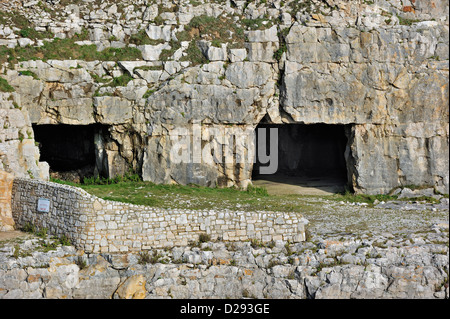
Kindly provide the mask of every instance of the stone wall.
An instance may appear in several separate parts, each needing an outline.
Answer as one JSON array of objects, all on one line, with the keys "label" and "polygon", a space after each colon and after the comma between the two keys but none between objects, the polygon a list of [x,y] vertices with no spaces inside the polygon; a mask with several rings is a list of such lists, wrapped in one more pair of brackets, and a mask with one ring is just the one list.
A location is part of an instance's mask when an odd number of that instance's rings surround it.
[{"label": "stone wall", "polygon": [[[48,182],[16,178],[13,185],[12,208],[15,223],[19,228],[29,223],[39,228],[46,228],[49,233],[59,237],[66,236],[75,246],[88,252],[128,252],[175,246],[184,246],[191,242],[198,242],[200,234],[208,234],[212,240],[241,241],[256,239],[264,243],[279,240],[297,242],[305,240],[305,232],[301,214],[294,213],[223,211],[218,210],[212,211],[168,210],[130,204],[103,200],[75,187]],[[37,212],[37,203],[39,198],[50,199],[50,208],[48,213]]]}]

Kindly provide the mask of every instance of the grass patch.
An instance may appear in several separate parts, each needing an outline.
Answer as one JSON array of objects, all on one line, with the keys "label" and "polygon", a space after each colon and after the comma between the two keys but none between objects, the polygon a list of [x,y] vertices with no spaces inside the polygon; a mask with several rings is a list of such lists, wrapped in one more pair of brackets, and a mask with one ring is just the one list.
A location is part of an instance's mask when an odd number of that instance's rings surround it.
[{"label": "grass patch", "polygon": [[19,71],[19,75],[24,76],[32,76],[34,80],[39,80],[39,78],[34,72],[27,70],[23,70],[25,71]]},{"label": "grass patch", "polygon": [[113,78],[112,82],[107,85],[115,87],[120,86],[122,87],[127,86],[128,82],[132,80],[133,79],[132,76],[127,73],[125,73],[119,77]]},{"label": "grass patch", "polygon": [[156,264],[162,256],[159,254],[158,254],[156,250],[154,250],[151,255],[148,251],[142,251],[139,253],[138,260],[138,264],[144,265],[147,264]]},{"label": "grass patch", "polygon": [[144,95],[143,94],[142,98],[146,99],[152,95],[153,95],[153,93],[157,90],[153,89],[148,89]]},{"label": "grass patch", "polygon": [[273,25],[271,21],[263,18],[259,18],[257,19],[243,19],[240,21],[246,29],[253,30],[258,30],[267,29],[271,27]]},{"label": "grass patch", "polygon": [[40,247],[37,247],[39,251],[47,252],[51,250],[55,250],[59,246],[70,246],[71,242],[67,236],[63,235],[60,237],[52,236],[50,240],[47,240],[47,235],[48,230],[44,227],[39,228],[32,224],[28,222],[20,229],[23,231],[34,235],[42,239],[39,241]]},{"label": "grass patch", "polygon": [[48,31],[43,31],[45,32],[40,31],[36,31],[35,29],[29,27],[25,27],[19,31],[19,34],[21,37],[28,38],[35,40],[38,39],[53,38],[54,36],[54,34],[52,32]]},{"label": "grass patch", "polygon": [[382,201],[386,202],[395,200],[402,201],[426,202],[428,203],[437,204],[440,202],[438,199],[428,196],[421,196],[409,198],[405,197],[406,198],[398,198],[398,195],[382,194],[373,195],[361,194],[354,194],[348,191],[344,193],[331,195],[330,199],[337,201],[341,201],[353,203],[367,203],[369,207],[373,207],[376,200],[380,202]]},{"label": "grass patch", "polygon": [[350,202],[351,203],[367,203],[369,206],[373,206],[374,200],[383,201],[395,200],[399,197],[396,195],[384,195],[380,194],[378,195],[356,194],[346,191],[345,193],[337,194],[330,196],[330,199],[338,201]]},{"label": "grass patch", "polygon": [[403,25],[410,26],[414,23],[420,22],[420,20],[415,19],[411,19],[400,17],[402,16],[397,16],[397,17],[399,21],[399,25]]},{"label": "grass patch", "polygon": [[137,175],[133,175],[126,177],[117,177],[113,179],[97,178],[85,179],[81,184],[77,184],[54,179],[51,181],[79,187],[91,194],[104,199],[129,203],[169,209],[194,209],[198,210],[223,209],[250,211],[275,211],[296,212],[300,213],[313,210],[315,207],[306,201],[304,196],[294,195],[269,195],[264,188],[250,186],[247,190],[236,188],[214,188],[195,185],[173,185],[157,184],[141,181]]},{"label": "grass patch", "polygon": [[155,45],[159,44],[164,43],[164,40],[158,40],[150,39],[144,29],[142,29],[136,33],[131,35],[128,40],[129,43],[137,45]]},{"label": "grass patch", "polygon": [[204,64],[209,62],[203,54],[197,45],[194,39],[189,44],[188,48],[186,50],[187,55],[181,58],[182,61],[189,61],[191,62],[193,66],[200,64]]},{"label": "grass patch", "polygon": [[1,77],[0,78],[0,91],[3,92],[14,92],[15,90],[7,81],[7,80]]},{"label": "grass patch", "polygon": [[100,60],[101,61],[120,61],[127,60],[127,61],[140,59],[142,58],[142,54],[140,50],[134,47],[114,48],[107,48],[99,52],[95,45],[79,45],[75,43],[76,40],[68,38],[64,39],[57,38],[51,42],[45,41],[43,46],[39,47],[28,46],[24,47],[8,48],[4,46],[0,46],[0,63],[8,62],[14,64],[20,61],[37,60],[41,60],[45,61],[50,59],[63,60],[72,59],[88,61]]}]

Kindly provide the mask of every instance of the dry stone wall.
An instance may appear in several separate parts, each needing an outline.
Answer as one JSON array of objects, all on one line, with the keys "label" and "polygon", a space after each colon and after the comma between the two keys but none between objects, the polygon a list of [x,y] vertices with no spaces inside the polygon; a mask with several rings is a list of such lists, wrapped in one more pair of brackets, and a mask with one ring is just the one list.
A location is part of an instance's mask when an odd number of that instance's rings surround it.
[{"label": "dry stone wall", "polygon": [[[263,243],[280,240],[294,242],[305,241],[305,231],[302,215],[295,213],[263,212],[249,212],[221,210],[208,211],[168,210],[117,202],[104,200],[91,195],[76,187],[47,182],[16,178],[13,185],[12,206],[13,217],[17,227],[22,227],[30,223],[40,229],[45,228],[49,233],[59,237],[66,236],[78,248],[88,252],[114,253],[139,251],[166,247],[185,246],[192,242],[198,242],[201,234],[207,234],[211,240],[236,241],[257,240]],[[39,198],[50,199],[49,212],[37,212],[37,206]]]}]

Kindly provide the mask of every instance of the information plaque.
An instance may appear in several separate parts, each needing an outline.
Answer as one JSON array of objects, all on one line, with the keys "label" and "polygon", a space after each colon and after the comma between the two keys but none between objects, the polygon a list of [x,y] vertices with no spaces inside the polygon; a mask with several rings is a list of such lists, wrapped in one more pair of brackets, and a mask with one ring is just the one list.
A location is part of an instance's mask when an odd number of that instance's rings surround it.
[{"label": "information plaque", "polygon": [[50,204],[50,200],[45,198],[40,198],[38,199],[37,210],[39,212],[44,212],[48,213],[49,212]]}]

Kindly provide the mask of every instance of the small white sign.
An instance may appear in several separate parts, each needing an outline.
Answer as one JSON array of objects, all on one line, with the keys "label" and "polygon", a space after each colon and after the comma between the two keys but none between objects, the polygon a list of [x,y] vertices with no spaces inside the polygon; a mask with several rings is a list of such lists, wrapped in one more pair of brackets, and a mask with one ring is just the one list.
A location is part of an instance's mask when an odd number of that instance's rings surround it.
[{"label": "small white sign", "polygon": [[38,200],[37,209],[38,212],[49,212],[50,204],[50,200],[48,199],[43,198],[39,198]]}]

